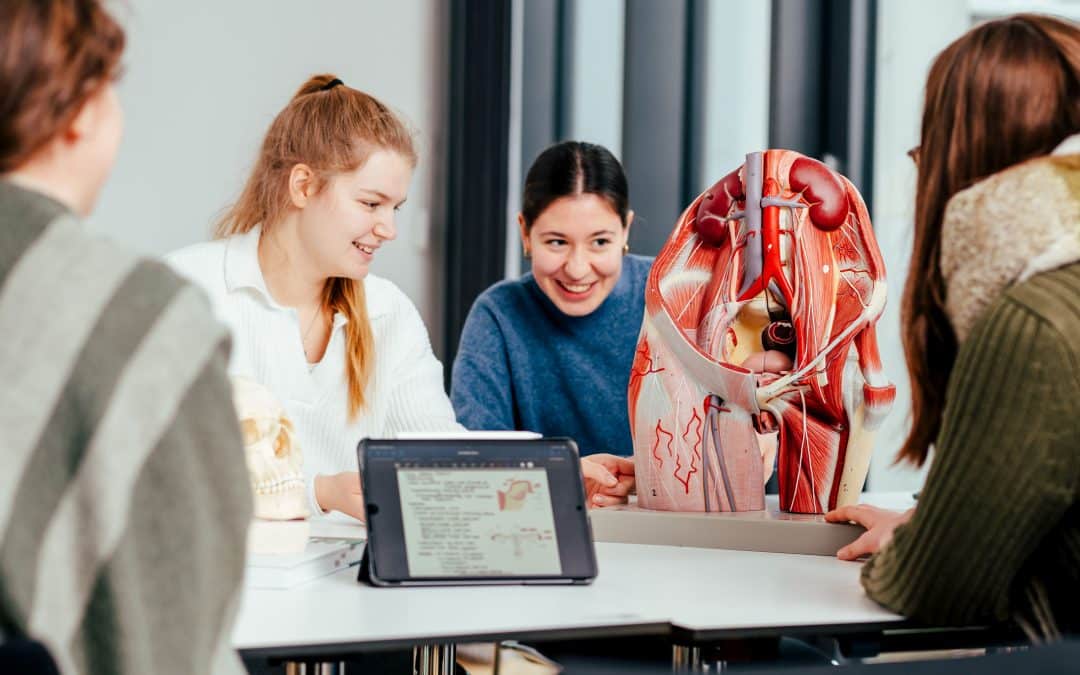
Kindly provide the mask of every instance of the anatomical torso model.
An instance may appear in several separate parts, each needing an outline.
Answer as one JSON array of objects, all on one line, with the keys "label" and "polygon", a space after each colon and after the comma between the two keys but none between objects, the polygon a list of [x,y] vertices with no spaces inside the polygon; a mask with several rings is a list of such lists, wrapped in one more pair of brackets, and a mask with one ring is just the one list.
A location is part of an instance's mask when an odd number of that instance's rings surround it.
[{"label": "anatomical torso model", "polygon": [[882,373],[874,327],[886,300],[885,271],[863,200],[849,181],[817,161],[785,149],[748,154],[745,164],[716,183],[686,209],[653,266],[646,289],[646,311],[629,384],[629,413],[634,442],[639,507],[683,511],[743,511],[764,509],[764,485],[777,463],[781,510],[816,514],[857,500],[868,469],[874,434],[893,402],[895,390]]}]

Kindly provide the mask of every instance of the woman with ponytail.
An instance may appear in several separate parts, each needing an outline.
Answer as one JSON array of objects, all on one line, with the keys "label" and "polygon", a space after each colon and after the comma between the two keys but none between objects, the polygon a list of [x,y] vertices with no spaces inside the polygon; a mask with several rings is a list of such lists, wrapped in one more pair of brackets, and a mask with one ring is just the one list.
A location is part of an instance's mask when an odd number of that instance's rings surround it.
[{"label": "woman with ponytail", "polygon": [[171,265],[207,290],[218,316],[231,328],[235,343],[229,372],[262,382],[280,398],[293,422],[302,449],[310,507],[314,513],[338,511],[357,518],[364,516],[354,447],[362,437],[390,436],[399,431],[460,431],[442,384],[442,366],[433,354],[425,326],[411,301],[393,283],[367,273],[380,247],[396,238],[396,212],[404,203],[417,157],[410,131],[397,115],[376,98],[347,86],[331,74],[311,77],[271,123],[253,170],[239,198],[218,223],[215,241],[191,246],[168,256]]}]

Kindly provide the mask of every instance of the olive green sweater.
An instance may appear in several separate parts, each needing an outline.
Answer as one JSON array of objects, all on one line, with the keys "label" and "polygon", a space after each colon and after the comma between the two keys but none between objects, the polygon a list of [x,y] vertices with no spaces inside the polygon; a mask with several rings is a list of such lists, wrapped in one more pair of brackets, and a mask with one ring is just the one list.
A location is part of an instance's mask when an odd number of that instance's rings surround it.
[{"label": "olive green sweater", "polygon": [[961,345],[948,388],[942,429],[920,502],[909,524],[897,528],[892,541],[865,565],[861,579],[870,596],[892,610],[930,624],[967,624],[1014,619],[1031,632],[1045,635],[1080,626],[1080,506],[1080,264],[1071,264],[1012,286],[987,307]]}]

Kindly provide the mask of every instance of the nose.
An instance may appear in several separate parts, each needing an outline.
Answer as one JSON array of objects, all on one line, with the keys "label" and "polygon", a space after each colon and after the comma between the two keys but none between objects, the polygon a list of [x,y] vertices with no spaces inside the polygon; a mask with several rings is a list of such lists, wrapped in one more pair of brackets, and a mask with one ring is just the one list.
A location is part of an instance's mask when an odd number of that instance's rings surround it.
[{"label": "nose", "polygon": [[586,253],[579,248],[575,248],[569,253],[564,266],[564,270],[569,278],[575,280],[582,279],[587,276],[590,266]]},{"label": "nose", "polygon": [[377,221],[373,229],[375,236],[385,241],[391,241],[395,239],[397,235],[395,215],[391,214]]}]

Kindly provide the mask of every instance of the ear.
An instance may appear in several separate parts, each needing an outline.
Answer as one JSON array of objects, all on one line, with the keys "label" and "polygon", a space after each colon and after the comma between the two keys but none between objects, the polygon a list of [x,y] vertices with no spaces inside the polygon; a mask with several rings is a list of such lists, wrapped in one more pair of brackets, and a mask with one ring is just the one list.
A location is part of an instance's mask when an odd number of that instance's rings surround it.
[{"label": "ear", "polygon": [[315,173],[308,165],[300,163],[293,166],[290,172],[288,184],[290,199],[293,205],[298,208],[304,208],[315,192]]},{"label": "ear", "polygon": [[60,140],[66,144],[73,145],[92,134],[102,113],[102,102],[106,87],[100,87],[96,92],[84,101],[77,114],[59,136]]},{"label": "ear", "polygon": [[630,228],[633,223],[635,214],[633,210],[629,210],[627,216],[626,220],[626,224],[623,229],[623,231],[627,239],[629,238]]},{"label": "ear", "polygon": [[523,248],[527,254],[528,248],[529,239],[523,214],[519,212],[517,218]]}]

